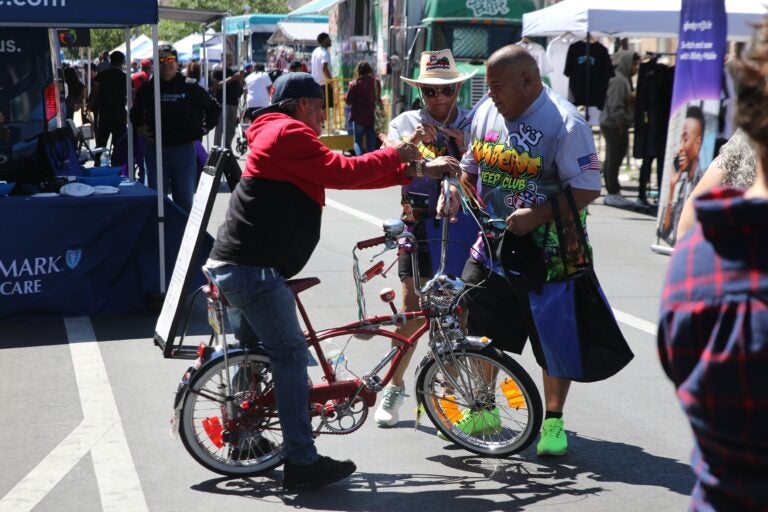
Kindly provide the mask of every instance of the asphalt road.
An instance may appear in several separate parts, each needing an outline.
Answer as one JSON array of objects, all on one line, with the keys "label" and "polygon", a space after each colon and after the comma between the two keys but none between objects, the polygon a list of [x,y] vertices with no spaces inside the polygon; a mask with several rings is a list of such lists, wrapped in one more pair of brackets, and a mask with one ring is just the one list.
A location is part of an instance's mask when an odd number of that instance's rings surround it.
[{"label": "asphalt road", "polygon": [[[289,494],[280,489],[282,469],[253,479],[227,479],[210,472],[195,463],[169,431],[173,394],[189,361],[164,359],[151,340],[155,319],[148,316],[131,316],[43,320],[0,324],[0,389],[5,405],[0,410],[0,511],[201,511],[284,510],[397,511],[401,510],[482,512],[519,510],[588,511],[683,511],[694,480],[687,461],[692,444],[690,430],[657,360],[655,340],[655,323],[662,280],[668,257],[651,253],[655,218],[594,204],[590,206],[589,231],[595,249],[597,272],[637,358],[622,372],[606,382],[573,385],[565,413],[570,453],[558,459],[538,459],[533,448],[506,460],[478,457],[439,440],[428,420],[416,427],[413,396],[408,398],[397,428],[382,430],[371,420],[349,436],[322,436],[317,440],[321,453],[355,460],[359,470],[346,482],[312,492]],[[323,283],[302,294],[317,328],[354,320],[356,316],[351,268],[353,242],[379,235],[378,220],[399,214],[399,191],[391,189],[383,191],[329,191],[320,245],[301,276],[319,276]],[[388,350],[385,345],[355,340],[349,354],[352,366],[368,367]],[[372,283],[367,289],[369,309],[385,309],[376,297],[380,287],[398,285],[392,277]],[[213,231],[223,218],[228,194],[219,194],[209,230]],[[540,385],[540,373],[528,350],[518,359]],[[197,313],[192,326],[193,339],[203,339],[204,317]],[[414,384],[409,370],[407,385]]]}]

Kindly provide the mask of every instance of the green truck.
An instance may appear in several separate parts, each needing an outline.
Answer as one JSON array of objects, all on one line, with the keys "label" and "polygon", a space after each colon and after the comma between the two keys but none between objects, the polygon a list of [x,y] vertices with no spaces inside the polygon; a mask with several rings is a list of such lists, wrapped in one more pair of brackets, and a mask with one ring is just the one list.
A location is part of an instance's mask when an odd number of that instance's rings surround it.
[{"label": "green truck", "polygon": [[[397,75],[417,77],[421,51],[450,48],[461,72],[479,71],[472,79],[464,84],[459,101],[460,105],[469,108],[477,102],[486,91],[485,76],[485,60],[498,48],[521,40],[522,14],[536,10],[533,0],[425,0],[404,2],[400,0],[395,2],[400,6],[404,15],[405,26],[393,26],[390,35],[390,55],[393,74],[392,90],[395,98],[393,115],[410,108],[419,93],[399,79]],[[403,55],[402,61],[397,57]]]}]

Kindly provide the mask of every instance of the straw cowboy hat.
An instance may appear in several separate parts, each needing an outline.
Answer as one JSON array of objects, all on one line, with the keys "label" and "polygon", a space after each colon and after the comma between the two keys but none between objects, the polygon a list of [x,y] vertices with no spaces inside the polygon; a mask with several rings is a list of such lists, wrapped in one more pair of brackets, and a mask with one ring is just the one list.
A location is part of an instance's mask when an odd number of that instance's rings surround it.
[{"label": "straw cowboy hat", "polygon": [[478,70],[475,70],[470,73],[460,73],[457,68],[451,51],[448,48],[443,50],[422,52],[421,56],[419,76],[417,79],[411,79],[401,76],[400,78],[412,86],[431,86],[448,85],[466,81],[476,74]]}]

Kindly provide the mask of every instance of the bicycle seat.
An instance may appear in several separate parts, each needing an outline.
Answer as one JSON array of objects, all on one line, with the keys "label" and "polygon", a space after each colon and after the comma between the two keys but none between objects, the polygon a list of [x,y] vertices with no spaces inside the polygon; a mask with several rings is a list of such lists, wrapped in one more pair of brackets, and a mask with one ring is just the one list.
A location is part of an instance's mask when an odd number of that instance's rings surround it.
[{"label": "bicycle seat", "polygon": [[306,290],[320,283],[320,279],[316,277],[293,279],[287,281],[288,286],[289,286],[295,295],[297,295],[301,292]]}]

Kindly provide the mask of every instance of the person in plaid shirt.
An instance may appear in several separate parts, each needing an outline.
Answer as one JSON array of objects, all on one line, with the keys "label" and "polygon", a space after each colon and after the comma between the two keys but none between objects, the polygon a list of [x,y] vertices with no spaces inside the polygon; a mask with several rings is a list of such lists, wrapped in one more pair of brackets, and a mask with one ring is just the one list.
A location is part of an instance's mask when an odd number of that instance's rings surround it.
[{"label": "person in plaid shirt", "polygon": [[698,222],[677,244],[671,260],[663,292],[658,337],[659,354],[664,370],[674,383],[683,408],[689,418],[695,437],[691,466],[697,477],[690,509],[697,511],[768,511],[768,312],[768,89],[765,76],[768,65],[768,16],[756,30],[752,50],[737,65],[738,93],[736,122],[750,138],[758,154],[756,183],[746,190],[724,187],[703,194],[694,201]]}]

